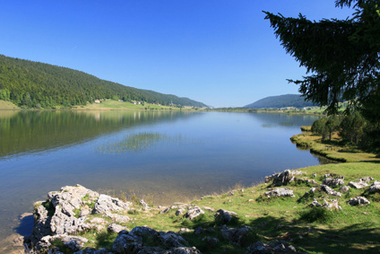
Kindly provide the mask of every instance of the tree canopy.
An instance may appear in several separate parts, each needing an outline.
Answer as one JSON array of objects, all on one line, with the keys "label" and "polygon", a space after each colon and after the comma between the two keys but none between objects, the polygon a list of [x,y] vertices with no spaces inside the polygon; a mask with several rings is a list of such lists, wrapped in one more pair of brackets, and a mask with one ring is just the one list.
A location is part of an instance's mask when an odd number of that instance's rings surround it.
[{"label": "tree canopy", "polygon": [[181,98],[174,95],[164,94],[148,90],[139,89],[100,79],[96,77],[77,70],[36,62],[8,57],[0,54],[0,100],[10,101],[21,107],[31,108],[48,108],[58,106],[69,107],[75,105],[84,105],[88,102],[93,102],[97,99],[122,99],[125,101],[129,101],[133,100],[151,103],[158,103],[164,105],[182,105],[200,107],[205,107],[205,104],[186,98]]},{"label": "tree canopy", "polygon": [[350,102],[350,107],[360,107],[367,118],[375,122],[380,120],[379,60],[380,54],[380,13],[379,8],[380,0],[335,0],[335,6],[341,8],[346,6],[354,9],[353,15],[344,20],[332,19],[324,19],[317,22],[309,20],[300,13],[298,18],[286,17],[280,14],[276,15],[268,12],[264,12],[269,21],[286,52],[293,56],[302,66],[306,67],[308,76],[303,77],[303,80],[288,80],[299,85],[299,90],[307,100],[321,106],[328,106],[327,111],[331,114],[336,113],[339,108],[339,102],[344,101]]},{"label": "tree canopy", "polygon": [[253,103],[243,106],[246,108],[277,108],[292,107],[301,108],[315,106],[311,103],[305,101],[303,97],[298,94],[285,94],[287,95],[272,96],[261,99]]}]

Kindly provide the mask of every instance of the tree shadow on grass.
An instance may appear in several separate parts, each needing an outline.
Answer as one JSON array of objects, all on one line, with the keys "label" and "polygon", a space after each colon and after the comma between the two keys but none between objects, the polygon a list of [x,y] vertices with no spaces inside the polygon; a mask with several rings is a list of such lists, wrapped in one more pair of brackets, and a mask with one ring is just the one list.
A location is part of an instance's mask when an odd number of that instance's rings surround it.
[{"label": "tree shadow on grass", "polygon": [[297,247],[297,250],[300,246],[304,251],[310,251],[328,253],[343,253],[347,254],[362,253],[380,253],[380,229],[374,227],[369,223],[360,223],[344,227],[340,229],[330,229],[312,226],[299,219],[294,220],[290,222],[276,218],[270,217],[263,218],[259,218],[251,223],[252,226],[259,225],[264,221],[267,223],[267,227],[259,228],[260,233],[272,239],[282,239],[287,241]]},{"label": "tree shadow on grass", "polygon": [[[247,222],[240,219],[236,219],[226,224],[230,228],[236,228],[249,226],[254,234],[249,237],[240,245],[235,245],[223,238],[222,229],[222,224],[216,221],[211,222],[205,219],[200,219],[186,226],[191,229],[196,229],[200,226],[206,230],[196,236],[193,232],[183,233],[182,236],[204,253],[220,253],[227,250],[230,253],[247,253],[247,247],[257,241],[270,242],[277,240],[283,240],[294,246],[300,251],[313,252],[354,254],[355,253],[380,253],[380,229],[374,227],[369,223],[360,223],[344,227],[340,229],[328,229],[326,225],[317,227],[312,224],[299,219],[290,220],[285,217],[262,216]],[[215,237],[221,240],[213,249],[203,240],[207,237]]]},{"label": "tree shadow on grass", "polygon": [[372,227],[368,224],[362,223],[348,226],[338,230],[326,229],[318,229],[312,228],[309,234],[296,242],[300,244],[305,250],[322,252],[327,253],[343,253],[347,254],[362,253],[380,253],[379,238],[380,240],[380,229]]}]

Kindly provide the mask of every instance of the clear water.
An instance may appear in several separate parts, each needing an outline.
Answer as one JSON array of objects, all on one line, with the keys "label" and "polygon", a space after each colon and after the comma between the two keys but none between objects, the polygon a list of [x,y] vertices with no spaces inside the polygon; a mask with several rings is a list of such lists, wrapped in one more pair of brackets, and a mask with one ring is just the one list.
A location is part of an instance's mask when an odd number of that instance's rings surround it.
[{"label": "clear water", "polygon": [[4,238],[16,231],[27,235],[28,229],[19,225],[19,215],[25,212],[32,212],[33,202],[46,199],[47,191],[59,190],[62,186],[80,184],[93,190],[117,196],[124,193],[128,196],[134,194],[156,204],[169,204],[176,201],[187,201],[206,195],[226,191],[238,184],[242,186],[250,186],[263,180],[266,175],[285,170],[321,164],[320,159],[312,155],[307,151],[298,150],[289,140],[292,135],[300,133],[300,126],[311,124],[317,117],[309,116],[274,114],[199,112],[122,112],[118,111],[96,112],[73,112],[69,111],[51,112],[18,112],[2,111],[0,117],[0,239]]}]

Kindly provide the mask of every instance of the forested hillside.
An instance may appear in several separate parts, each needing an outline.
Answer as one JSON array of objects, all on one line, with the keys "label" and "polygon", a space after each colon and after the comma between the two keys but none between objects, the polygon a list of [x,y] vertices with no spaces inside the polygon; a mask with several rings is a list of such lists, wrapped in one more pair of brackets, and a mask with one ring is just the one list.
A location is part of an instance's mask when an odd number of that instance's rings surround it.
[{"label": "forested hillside", "polygon": [[205,104],[191,100],[187,98],[180,98],[176,96],[163,94],[152,91],[133,88],[112,82],[103,80],[83,72],[70,69],[37,62],[8,57],[0,54],[0,100],[10,101],[19,106],[28,108],[37,107],[47,108],[57,106],[70,107],[76,105],[84,105],[89,102],[91,103],[98,99],[121,99],[125,101],[129,101],[133,100],[166,105],[174,104],[180,106],[186,106],[205,107]]},{"label": "forested hillside", "polygon": [[295,94],[286,94],[288,95],[273,96],[264,98],[253,103],[245,106],[243,107],[250,108],[276,108],[293,107],[300,108],[313,106],[313,104],[304,100],[304,98],[299,95]]}]

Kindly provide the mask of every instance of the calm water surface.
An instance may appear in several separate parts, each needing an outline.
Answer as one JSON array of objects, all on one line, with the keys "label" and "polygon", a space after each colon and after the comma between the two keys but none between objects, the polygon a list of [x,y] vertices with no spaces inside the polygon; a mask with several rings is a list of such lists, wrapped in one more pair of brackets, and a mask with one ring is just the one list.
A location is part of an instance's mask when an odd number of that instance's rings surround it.
[{"label": "calm water surface", "polygon": [[288,140],[292,135],[300,133],[300,125],[309,125],[317,118],[313,116],[293,116],[280,114],[230,113],[208,112],[199,113],[185,112],[73,112],[69,111],[51,112],[22,112],[0,111],[0,240],[16,231],[23,234],[28,234],[19,227],[19,215],[25,212],[31,212],[33,203],[46,198],[47,191],[58,190],[63,186],[79,184],[94,190],[118,196],[123,192],[127,195],[135,194],[157,204],[167,204],[177,201],[186,201],[205,195],[226,191],[236,185],[250,186],[263,180],[265,176],[279,171],[320,164],[320,160],[306,151],[299,150]]}]

